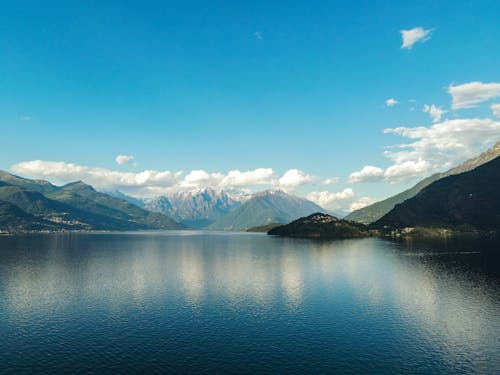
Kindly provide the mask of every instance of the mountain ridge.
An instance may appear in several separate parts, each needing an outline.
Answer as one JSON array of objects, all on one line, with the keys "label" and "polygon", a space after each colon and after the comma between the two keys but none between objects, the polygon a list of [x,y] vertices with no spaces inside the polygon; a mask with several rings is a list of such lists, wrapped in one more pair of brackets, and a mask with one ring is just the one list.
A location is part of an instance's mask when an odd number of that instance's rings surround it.
[{"label": "mountain ridge", "polygon": [[493,146],[476,157],[467,160],[458,166],[454,167],[443,173],[436,173],[420,181],[409,189],[390,197],[352,212],[344,218],[347,220],[354,221],[366,224],[369,224],[376,221],[386,214],[398,204],[417,195],[420,191],[434,182],[446,177],[469,171],[500,156],[500,141]]},{"label": "mountain ridge", "polygon": [[[46,181],[40,180],[31,180],[8,173],[0,170],[0,201],[4,202],[2,214],[4,218],[10,217],[11,224],[3,222],[1,229],[13,230],[16,216],[19,218],[17,226],[19,230],[126,230],[149,229],[182,229],[180,225],[164,215],[147,211],[128,202],[97,191],[91,186],[79,181],[60,186],[56,186]],[[29,219],[34,224],[29,226]]]},{"label": "mountain ridge", "polygon": [[285,224],[293,220],[310,214],[316,212],[328,212],[314,203],[304,198],[297,197],[286,193],[281,190],[266,190],[261,192],[256,193],[249,199],[220,219],[208,226],[208,229],[219,230],[245,230],[249,228],[265,225],[273,222]]},{"label": "mountain ridge", "polygon": [[223,190],[217,190],[210,188],[206,188],[195,191],[187,191],[145,200],[145,208],[154,212],[160,212],[189,227],[197,229],[204,228],[225,215],[242,203],[233,198]]},{"label": "mountain ridge", "polygon": [[479,230],[500,230],[500,197],[498,193],[500,189],[500,156],[490,161],[485,163],[469,171],[457,174],[453,174],[434,182],[420,191],[417,195],[396,206],[388,213],[371,225],[375,227],[401,228],[410,227],[448,228],[462,230],[472,229]]}]

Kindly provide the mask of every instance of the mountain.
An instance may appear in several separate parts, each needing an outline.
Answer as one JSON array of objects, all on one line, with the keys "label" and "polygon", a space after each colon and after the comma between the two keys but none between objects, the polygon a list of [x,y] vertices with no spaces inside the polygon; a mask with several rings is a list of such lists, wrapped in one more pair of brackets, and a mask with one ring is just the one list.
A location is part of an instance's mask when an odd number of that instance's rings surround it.
[{"label": "mountain", "polygon": [[316,212],[326,211],[311,201],[291,195],[279,190],[273,191],[266,191],[254,194],[250,199],[231,211],[227,214],[208,226],[208,229],[219,230],[245,230],[249,228],[264,225],[272,222],[281,223],[287,223],[293,220],[310,214]]},{"label": "mountain", "polygon": [[0,170],[0,181],[4,184],[19,186],[31,191],[36,191],[44,194],[56,191],[58,187],[45,180],[33,180],[20,177],[9,173],[5,171]]},{"label": "mountain", "polygon": [[459,174],[451,175],[434,182],[422,190],[415,196],[396,206],[388,213],[372,225],[376,227],[402,228],[407,227],[422,227],[460,229],[500,230],[500,156],[493,160],[481,165],[470,171]]},{"label": "mountain", "polygon": [[0,200],[0,233],[5,232],[17,231],[46,230],[56,230],[61,228],[61,225],[39,218],[24,211],[12,203]]},{"label": "mountain", "polygon": [[113,197],[121,199],[133,204],[139,207],[144,208],[145,208],[145,203],[143,199],[141,199],[135,198],[124,193],[118,190],[113,190],[115,191],[105,191],[103,192]]},{"label": "mountain", "polygon": [[336,217],[321,213],[315,213],[309,216],[300,218],[288,224],[271,229],[267,235],[276,235],[289,237],[306,238],[356,238],[370,236],[369,229],[365,225],[336,218]]},{"label": "mountain", "polygon": [[229,213],[233,209],[239,206],[241,203],[230,196],[227,192],[220,190],[215,190],[210,188],[206,188],[201,190],[176,193],[168,196],[163,196],[145,201],[145,208],[151,211],[159,212],[170,217],[184,225],[193,228],[203,228]]},{"label": "mountain", "polygon": [[125,230],[148,229],[178,229],[182,227],[169,218],[161,214],[148,211],[123,200],[98,192],[89,185],[82,182],[71,183],[60,187],[51,184],[46,181],[25,179],[0,170],[0,199],[3,203],[3,210],[0,214],[0,229],[37,230],[59,230],[63,229],[80,230]]},{"label": "mountain", "polygon": [[494,146],[477,157],[468,160],[462,164],[443,173],[438,173],[426,178],[410,188],[396,195],[355,211],[345,217],[346,220],[355,221],[362,223],[368,224],[376,221],[386,214],[398,204],[417,195],[423,189],[439,179],[469,171],[500,156],[500,142],[497,142]]}]

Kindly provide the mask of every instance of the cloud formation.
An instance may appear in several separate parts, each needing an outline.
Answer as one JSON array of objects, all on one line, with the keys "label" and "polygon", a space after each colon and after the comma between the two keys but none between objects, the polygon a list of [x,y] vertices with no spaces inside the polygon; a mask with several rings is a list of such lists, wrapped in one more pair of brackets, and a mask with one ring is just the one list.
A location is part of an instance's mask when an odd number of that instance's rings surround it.
[{"label": "cloud formation", "polygon": [[377,199],[372,198],[368,197],[362,197],[350,204],[348,211],[350,212],[363,208],[376,202],[377,202]]},{"label": "cloud formation", "polygon": [[307,195],[307,199],[308,199],[316,203],[322,207],[329,209],[337,209],[344,204],[339,203],[341,201],[350,200],[356,196],[354,192],[351,188],[347,188],[339,192],[319,191],[313,191]]},{"label": "cloud formation", "polygon": [[331,177],[333,178],[328,178],[323,181],[322,184],[323,185],[331,185],[340,182],[340,178],[338,177]]},{"label": "cloud formation", "polygon": [[494,116],[499,117],[500,117],[500,103],[496,104],[494,104],[490,107]]},{"label": "cloud formation", "polygon": [[356,193],[351,188],[347,188],[339,192],[321,191],[313,191],[307,195],[307,199],[308,199],[329,210],[341,210],[349,212],[366,206],[375,202],[377,200],[367,197],[358,197]]},{"label": "cloud formation", "polygon": [[134,156],[130,155],[117,155],[115,159],[116,163],[120,165],[124,165],[130,163],[133,159],[134,161]]},{"label": "cloud formation", "polygon": [[500,121],[495,121],[491,119],[471,118],[469,119],[460,119],[446,120],[431,126],[387,128],[383,133],[399,135],[412,141],[408,143],[403,143],[387,148],[384,154],[393,164],[384,170],[378,167],[366,166],[359,171],[351,173],[349,179],[350,183],[385,181],[392,183],[402,182],[447,169],[477,155],[479,151],[494,144],[500,137]]},{"label": "cloud formation", "polygon": [[448,92],[452,97],[452,109],[461,109],[477,107],[478,104],[495,98],[500,97],[500,83],[485,83],[478,81],[455,85],[450,84],[448,88]]},{"label": "cloud formation", "polygon": [[439,107],[435,106],[434,104],[430,105],[424,104],[423,108],[423,112],[428,113],[431,118],[433,122],[439,122],[444,114],[448,112],[447,110],[444,110]]},{"label": "cloud formation", "polygon": [[312,181],[314,176],[309,175],[302,171],[297,169],[291,169],[284,173],[284,174],[278,181],[279,186],[285,188],[294,188],[298,186],[303,185]]},{"label": "cloud formation", "polygon": [[421,27],[417,27],[407,30],[400,30],[401,35],[402,39],[402,43],[401,48],[404,49],[411,49],[415,43],[419,42],[424,42],[430,39],[431,34],[433,30],[431,29],[425,29]]},{"label": "cloud formation", "polygon": [[350,174],[349,179],[349,183],[368,182],[378,182],[384,178],[384,170],[378,167],[368,165],[363,167],[360,171],[357,171]]},{"label": "cloud formation", "polygon": [[279,178],[271,168],[257,168],[249,171],[231,170],[225,174],[218,172],[212,173],[202,170],[193,170],[186,174],[180,171],[176,172],[166,171],[145,170],[137,173],[117,171],[98,167],[92,167],[63,162],[34,160],[19,163],[12,166],[11,170],[16,173],[34,178],[44,179],[61,184],[81,180],[101,190],[107,191],[112,190],[118,190],[137,197],[151,197],[191,189],[199,189],[207,187],[222,189],[247,189],[260,186],[290,190],[313,181],[313,176],[297,169],[291,169],[287,171]]},{"label": "cloud formation", "polygon": [[223,177],[220,183],[220,187],[244,187],[260,185],[264,185],[273,184],[274,172],[271,168],[257,168],[257,169],[249,171],[242,172],[238,170],[233,170],[229,171],[227,175]]},{"label": "cloud formation", "polygon": [[385,103],[387,107],[391,107],[399,103],[397,100],[393,98],[390,98],[386,100]]}]

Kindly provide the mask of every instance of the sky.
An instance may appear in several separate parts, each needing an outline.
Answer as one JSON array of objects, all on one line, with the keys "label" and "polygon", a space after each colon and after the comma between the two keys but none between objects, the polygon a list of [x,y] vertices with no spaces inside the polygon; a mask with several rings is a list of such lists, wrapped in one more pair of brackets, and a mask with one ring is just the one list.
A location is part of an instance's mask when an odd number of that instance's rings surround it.
[{"label": "sky", "polygon": [[500,1],[254,1],[250,2],[216,1],[149,2],[129,1],[4,1],[0,15],[0,127],[1,133],[0,168],[29,178],[41,178],[60,184],[80,179],[102,190],[116,190],[143,197],[206,187],[251,191],[279,188],[310,199],[330,209],[352,210],[399,192],[436,171],[443,171],[483,151],[500,139]]}]

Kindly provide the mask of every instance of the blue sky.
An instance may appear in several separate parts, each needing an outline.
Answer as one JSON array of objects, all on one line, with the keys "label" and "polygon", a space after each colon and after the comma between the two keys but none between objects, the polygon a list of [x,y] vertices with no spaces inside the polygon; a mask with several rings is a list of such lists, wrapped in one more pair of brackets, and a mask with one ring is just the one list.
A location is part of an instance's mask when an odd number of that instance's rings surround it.
[{"label": "blue sky", "polygon": [[[490,106],[500,102],[500,34],[498,1],[384,1],[312,2],[308,1],[194,2],[71,1],[21,1],[4,3],[0,15],[0,126],[2,133],[0,168],[30,177],[45,178],[58,183],[80,178],[103,189],[118,188],[134,195],[153,195],[175,190],[207,186],[252,189],[281,187],[333,207],[347,209],[359,200],[380,199],[404,189],[422,177],[457,163],[487,148],[500,137],[500,123]],[[394,155],[396,145],[422,141],[404,154]],[[444,111],[438,121],[422,109],[432,105]],[[413,44],[403,49],[402,30],[411,30]],[[466,129],[444,145],[437,142],[461,127]],[[130,161],[118,164],[115,159],[119,155],[134,156]],[[400,127],[407,129],[383,133],[384,129]],[[398,102],[390,107],[385,102],[392,98]],[[329,178],[337,182],[326,185],[322,183]]]}]

